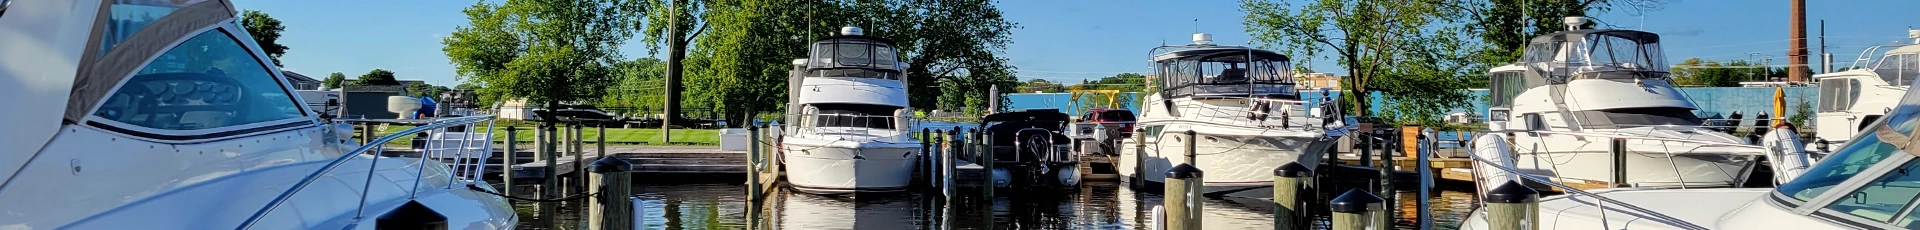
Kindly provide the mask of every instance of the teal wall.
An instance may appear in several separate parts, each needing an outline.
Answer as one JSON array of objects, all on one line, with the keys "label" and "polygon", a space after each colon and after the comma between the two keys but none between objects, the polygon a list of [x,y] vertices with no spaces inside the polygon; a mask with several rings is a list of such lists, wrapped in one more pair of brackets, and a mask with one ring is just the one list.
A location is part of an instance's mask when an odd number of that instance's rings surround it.
[{"label": "teal wall", "polygon": [[[1760,112],[1772,113],[1772,97],[1776,88],[1738,87],[1690,87],[1679,89],[1694,102],[1699,109],[1696,113],[1705,118],[1715,118],[1722,117],[1735,111],[1740,111],[1749,118]],[[1006,95],[1010,101],[1010,108],[1015,110],[1048,108],[1067,109],[1072,95],[1065,93],[1022,93]],[[1787,110],[1789,116],[1795,113],[1793,106],[1805,101],[1817,109],[1817,89],[1813,87],[1791,87],[1785,89],[1789,106]],[[1464,111],[1470,109],[1484,113],[1486,106],[1483,97],[1487,94],[1487,90],[1472,90],[1470,94],[1477,98],[1470,104],[1470,108],[1458,108],[1453,111]],[[1130,109],[1138,105],[1137,94],[1127,93],[1120,95],[1134,103],[1126,103],[1122,105]],[[1321,97],[1317,91],[1305,92],[1307,101],[1316,100]],[[1381,108],[1381,94],[1374,93],[1374,108]],[[1083,102],[1094,103],[1094,101],[1083,98]],[[1330,93],[1337,96],[1340,92]]]}]

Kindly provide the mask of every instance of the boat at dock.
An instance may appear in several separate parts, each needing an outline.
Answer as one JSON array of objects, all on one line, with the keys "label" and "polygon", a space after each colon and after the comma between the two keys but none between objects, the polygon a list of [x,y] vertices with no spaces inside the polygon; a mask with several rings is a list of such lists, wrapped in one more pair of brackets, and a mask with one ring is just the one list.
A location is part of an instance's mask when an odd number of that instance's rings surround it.
[{"label": "boat at dock", "polygon": [[[420,157],[381,156],[381,144],[421,133],[449,134],[443,128],[465,125],[467,134],[492,121],[490,116],[446,118],[361,144],[351,140],[355,128],[332,118],[331,111],[311,108],[245,30],[232,3],[225,0],[190,1],[0,1],[0,33],[10,37],[0,41],[0,82],[0,103],[14,108],[0,112],[0,126],[7,134],[0,143],[0,208],[0,229],[390,229],[453,226],[464,229],[511,229],[520,221],[513,208],[484,181],[477,165],[448,164]],[[435,145],[434,155],[457,159],[486,150]]]},{"label": "boat at dock", "polygon": [[[1705,121],[1694,114],[1695,104],[1669,83],[1670,77],[1657,34],[1642,31],[1603,29],[1572,29],[1532,38],[1520,63],[1493,69],[1489,75],[1491,81],[1490,128],[1497,132],[1512,130],[1537,131],[1510,134],[1512,155],[1496,156],[1529,174],[1537,175],[1588,188],[1617,186],[1667,188],[1734,187],[1744,185],[1756,167],[1761,150],[1726,146],[1749,144],[1749,140],[1704,125]],[[1624,149],[1632,154],[1615,155],[1610,141],[1627,139]],[[1481,168],[1479,173],[1483,180],[1498,180],[1493,169]],[[1585,24],[1584,20],[1568,19],[1570,25]],[[1624,162],[1624,169],[1612,167],[1615,161]],[[1662,138],[1676,141],[1644,139]]]},{"label": "boat at dock", "polygon": [[[1296,162],[1313,167],[1319,165],[1327,150],[1346,129],[1347,122],[1330,107],[1329,98],[1319,104],[1302,100],[1295,86],[1288,56],[1271,51],[1239,46],[1214,45],[1209,34],[1197,33],[1191,45],[1163,46],[1152,49],[1150,81],[1159,89],[1142,98],[1133,138],[1121,140],[1118,170],[1135,187],[1164,183],[1165,172],[1177,165],[1192,164],[1205,171],[1204,186],[1208,195],[1242,193],[1250,197],[1268,197],[1270,193],[1259,189],[1272,187],[1272,171],[1281,165]],[[1192,147],[1192,161],[1184,154]]]},{"label": "boat at dock", "polygon": [[[1872,47],[1865,50],[1843,71],[1820,74],[1812,76],[1819,84],[1819,101],[1815,119],[1818,139],[1827,141],[1832,146],[1841,145],[1860,133],[1869,125],[1886,115],[1899,101],[1899,95],[1904,95],[1911,85],[1914,78],[1920,75],[1920,29],[1910,29],[1907,34],[1915,43]],[[1877,60],[1873,59],[1876,54],[1881,57]],[[1874,53],[1883,49],[1885,53]]]},{"label": "boat at dock", "polygon": [[882,38],[863,35],[859,27],[845,27],[840,35],[823,38],[811,44],[809,58],[794,60],[789,80],[789,103],[785,125],[780,136],[780,161],[784,164],[788,184],[796,190],[816,194],[846,194],[858,192],[894,192],[908,189],[922,143],[911,136],[913,112],[907,100],[906,77],[902,71],[907,64],[897,60],[898,55],[892,41]]}]

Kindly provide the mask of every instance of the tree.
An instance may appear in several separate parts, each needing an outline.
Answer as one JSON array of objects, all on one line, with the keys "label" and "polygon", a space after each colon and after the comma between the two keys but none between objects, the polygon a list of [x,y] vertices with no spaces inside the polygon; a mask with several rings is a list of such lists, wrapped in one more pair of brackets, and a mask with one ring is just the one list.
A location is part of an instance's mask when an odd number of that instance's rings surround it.
[{"label": "tree", "polygon": [[599,99],[612,79],[608,66],[621,59],[617,48],[631,37],[643,7],[640,1],[607,0],[534,1],[530,0],[511,0],[498,4],[481,2],[464,9],[471,24],[459,27],[443,42],[444,50],[455,65],[458,77],[484,86],[479,92],[486,101],[495,101],[500,98],[527,98],[531,103],[544,104],[549,108],[559,107],[562,102],[591,101]]},{"label": "tree", "polygon": [[344,74],[340,72],[335,72],[326,77],[323,81],[323,86],[332,89],[339,89],[345,81],[346,78]]},{"label": "tree", "polygon": [[356,85],[399,85],[399,84],[395,77],[393,72],[382,69],[374,69],[365,74],[359,76],[353,84]]},{"label": "tree", "polygon": [[[1528,38],[1566,30],[1561,18],[1572,16],[1583,16],[1608,12],[1623,8],[1627,9],[1629,14],[1637,14],[1659,9],[1665,4],[1662,0],[1486,0],[1484,1],[1461,1],[1462,5],[1455,7],[1466,9],[1474,14],[1480,29],[1473,31],[1480,35],[1482,44],[1478,53],[1473,56],[1484,66],[1478,66],[1474,69],[1485,69],[1518,61]],[[1473,82],[1477,85],[1485,85],[1485,82]]]},{"label": "tree", "polygon": [[[668,50],[664,73],[664,92],[663,99],[665,119],[664,124],[672,124],[681,117],[682,92],[685,88],[684,83],[685,63],[689,44],[702,35],[708,27],[706,6],[710,4],[711,0],[649,0],[645,0],[645,5],[652,10],[646,11],[642,31],[644,35],[642,39],[646,42],[651,52],[658,53],[660,46],[664,43]],[[663,125],[664,129],[672,125]]]},{"label": "tree", "polygon": [[262,52],[266,53],[275,66],[284,66],[279,60],[289,48],[276,42],[285,28],[279,20],[271,17],[267,14],[256,10],[247,10],[242,13],[241,23],[247,32],[256,42],[260,47]]},{"label": "tree", "polygon": [[613,65],[612,70],[615,75],[617,83],[608,89],[609,93],[604,95],[597,106],[603,108],[635,108],[639,107],[658,108],[662,103],[662,98],[665,67],[660,59],[645,57],[617,63]]},{"label": "tree", "polygon": [[1368,95],[1381,91],[1388,100],[1403,104],[1394,109],[1410,109],[1405,117],[1419,117],[1423,121],[1438,120],[1434,110],[1464,106],[1468,97],[1461,83],[1465,77],[1478,75],[1465,67],[1473,64],[1463,51],[1466,43],[1460,39],[1464,30],[1463,22],[1451,21],[1463,14],[1460,10],[1434,1],[1383,0],[1333,1],[1315,1],[1296,7],[1288,3],[1263,0],[1242,0],[1241,8],[1247,15],[1245,23],[1255,43],[1268,47],[1281,47],[1298,59],[1325,57],[1334,59],[1350,72],[1340,85],[1351,93],[1340,98],[1353,115],[1367,116],[1372,104]]},{"label": "tree", "polygon": [[1052,93],[1064,92],[1065,88],[1058,83],[1036,78],[1019,84],[1014,92],[1019,93],[1029,92]]}]

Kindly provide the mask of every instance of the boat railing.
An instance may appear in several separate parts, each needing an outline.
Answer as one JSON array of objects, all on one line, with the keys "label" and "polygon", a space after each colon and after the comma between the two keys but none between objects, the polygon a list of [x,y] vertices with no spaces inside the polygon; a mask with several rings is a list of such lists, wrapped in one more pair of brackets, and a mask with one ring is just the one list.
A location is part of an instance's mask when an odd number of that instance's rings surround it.
[{"label": "boat railing", "polygon": [[[1246,100],[1245,107],[1218,106],[1201,103],[1174,106],[1175,111],[1181,114],[1191,115],[1198,114],[1190,117],[1182,116],[1182,120],[1193,122],[1211,123],[1219,125],[1232,126],[1252,126],[1270,129],[1321,131],[1331,128],[1327,119],[1335,119],[1331,116],[1317,113],[1328,113],[1335,112],[1330,110],[1338,110],[1337,106],[1322,108],[1315,108],[1335,101],[1325,100],[1314,102],[1299,100],[1256,98],[1233,98],[1241,100]],[[1186,110],[1204,110],[1197,113],[1190,113]],[[1270,109],[1274,106],[1281,107],[1277,110]],[[1269,109],[1259,109],[1264,106]]]},{"label": "boat railing", "polygon": [[[784,136],[802,138],[835,138],[839,135],[850,134],[864,135],[874,140],[904,140],[914,138],[911,131],[912,127],[923,120],[912,116],[883,115],[839,114],[825,113],[794,113],[785,115],[787,121],[793,122],[785,126],[792,132],[785,132]],[[837,121],[825,122],[827,126],[822,126],[822,119],[834,119]]]},{"label": "boat railing", "polygon": [[[1610,205],[1644,214],[1644,218],[1659,223],[1683,229],[1696,230],[1704,230],[1708,228],[1683,220],[1656,212],[1625,202],[1616,200],[1560,183],[1556,181],[1527,173],[1513,167],[1507,163],[1496,162],[1483,155],[1476,148],[1476,151],[1469,151],[1469,157],[1476,162],[1475,167],[1485,166],[1502,171],[1512,180],[1520,180],[1529,181],[1553,187],[1559,189],[1573,198],[1584,196],[1589,197],[1598,202],[1589,202],[1593,207],[1597,208],[1602,216],[1600,221],[1603,225],[1609,223],[1605,216]],[[1504,138],[1495,133],[1489,133],[1484,135],[1476,141],[1489,140],[1496,141],[1507,144]],[[1476,175],[1476,180],[1486,180],[1479,175]],[[1474,174],[1479,174],[1479,170],[1474,170]],[[1483,185],[1491,183],[1476,183]],[[1480,191],[1487,191],[1484,187]]]},{"label": "boat railing", "polygon": [[[346,163],[355,159],[364,157],[368,159],[367,175],[363,183],[353,220],[355,225],[367,216],[365,211],[368,193],[374,175],[387,143],[423,133],[432,133],[447,134],[446,129],[452,127],[467,127],[459,141],[459,147],[448,148],[441,146],[451,141],[430,139],[426,144],[431,145],[420,153],[420,161],[415,172],[414,185],[408,193],[410,199],[417,196],[420,181],[425,180],[425,169],[430,163],[445,164],[437,160],[450,156],[457,157],[450,170],[454,171],[454,178],[450,178],[447,189],[453,189],[456,184],[463,181],[470,183],[479,180],[483,172],[485,160],[491,153],[491,143],[494,115],[477,115],[471,116],[436,119],[415,127],[399,131],[367,141],[363,145],[345,152],[340,156],[333,159],[319,169],[302,178],[239,225],[236,229],[249,229],[301,191]],[[471,145],[473,135],[482,121],[487,123],[480,146]],[[479,154],[477,159],[472,158],[470,154]]]}]

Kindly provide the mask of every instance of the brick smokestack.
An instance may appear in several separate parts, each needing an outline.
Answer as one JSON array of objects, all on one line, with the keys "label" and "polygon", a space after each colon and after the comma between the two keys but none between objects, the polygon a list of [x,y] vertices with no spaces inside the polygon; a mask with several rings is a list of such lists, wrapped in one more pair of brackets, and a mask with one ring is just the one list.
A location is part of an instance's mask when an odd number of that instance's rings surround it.
[{"label": "brick smokestack", "polygon": [[1808,57],[1805,0],[1790,0],[1791,4],[1790,41],[1790,48],[1787,54],[1789,58],[1788,73],[1788,82],[1802,82],[1807,79]]}]

